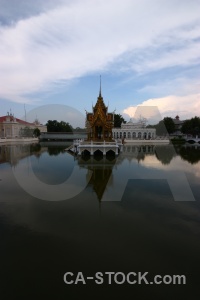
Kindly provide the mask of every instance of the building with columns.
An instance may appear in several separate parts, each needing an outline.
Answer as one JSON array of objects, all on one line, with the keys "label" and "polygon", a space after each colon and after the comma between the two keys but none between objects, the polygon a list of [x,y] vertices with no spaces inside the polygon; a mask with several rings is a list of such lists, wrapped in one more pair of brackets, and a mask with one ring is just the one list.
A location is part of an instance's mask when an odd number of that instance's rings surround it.
[{"label": "building with columns", "polygon": [[121,128],[113,128],[112,133],[113,131],[113,138],[115,139],[119,138],[120,139],[130,140],[143,139],[155,139],[156,137],[156,129],[154,128],[148,128],[147,129],[145,120],[140,119],[138,122],[134,123],[133,123],[131,119],[130,121],[126,123],[122,123]]}]

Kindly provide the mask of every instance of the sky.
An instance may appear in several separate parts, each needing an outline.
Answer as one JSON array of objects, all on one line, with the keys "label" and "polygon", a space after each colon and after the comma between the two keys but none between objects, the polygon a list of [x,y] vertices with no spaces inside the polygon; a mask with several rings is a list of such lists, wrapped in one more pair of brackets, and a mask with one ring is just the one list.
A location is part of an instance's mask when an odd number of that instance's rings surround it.
[{"label": "sky", "polygon": [[[156,107],[163,118],[167,116],[174,118],[178,114],[182,120],[196,116],[200,116],[200,92],[199,88],[200,76],[200,0],[72,0],[0,0],[0,116],[6,115],[10,111],[18,118],[24,118],[26,110],[27,117],[34,118],[39,115],[40,122],[44,123],[50,118],[67,121],[73,126],[84,126],[85,111],[92,111],[92,107],[96,102],[99,93],[100,75],[102,83],[102,95],[109,112],[121,113],[127,121],[135,116],[137,106]],[[64,111],[73,112],[71,116]]]}]

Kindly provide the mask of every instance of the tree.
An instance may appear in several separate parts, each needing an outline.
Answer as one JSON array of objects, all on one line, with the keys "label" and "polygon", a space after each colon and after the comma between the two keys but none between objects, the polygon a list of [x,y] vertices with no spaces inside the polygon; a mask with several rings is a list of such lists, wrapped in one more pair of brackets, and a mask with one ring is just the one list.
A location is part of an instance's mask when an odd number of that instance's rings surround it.
[{"label": "tree", "polygon": [[125,121],[121,114],[114,114],[114,127],[121,127],[122,122],[125,123],[127,122]]},{"label": "tree", "polygon": [[166,117],[162,120],[158,122],[160,123],[153,125],[148,125],[147,128],[156,128],[156,134],[159,135],[165,135],[173,133],[175,130],[175,125],[172,118],[168,117]]},{"label": "tree", "polygon": [[168,133],[169,134],[173,133],[174,131],[175,133],[175,124],[172,118],[170,117],[165,117],[163,120],[165,126]]},{"label": "tree", "polygon": [[181,129],[182,133],[188,134],[197,135],[200,133],[200,118],[196,116],[195,117],[190,119],[191,120],[186,120],[183,124]]},{"label": "tree", "polygon": [[59,128],[58,125],[59,127],[58,121],[54,120],[48,120],[47,124],[46,122],[47,130],[49,132],[59,132]]},{"label": "tree", "polygon": [[72,127],[67,121],[67,123],[63,121],[62,120],[59,124],[60,128],[60,131],[63,132],[72,132]]},{"label": "tree", "polygon": [[48,120],[47,124],[46,122],[47,130],[49,132],[72,132],[72,127],[67,121],[67,123],[63,121],[59,122],[56,120]]},{"label": "tree", "polygon": [[37,137],[39,137],[41,133],[40,130],[41,129],[35,128],[33,132],[33,135]]}]

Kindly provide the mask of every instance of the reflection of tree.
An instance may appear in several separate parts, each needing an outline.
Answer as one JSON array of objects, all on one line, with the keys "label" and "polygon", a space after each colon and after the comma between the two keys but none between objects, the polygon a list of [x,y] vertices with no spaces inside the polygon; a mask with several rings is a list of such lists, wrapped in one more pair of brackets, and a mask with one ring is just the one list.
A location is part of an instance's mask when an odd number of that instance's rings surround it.
[{"label": "reflection of tree", "polygon": [[176,156],[176,153],[174,148],[173,145],[168,145],[166,146],[156,146],[155,153],[156,156],[159,161],[164,165],[170,164],[171,161],[174,156]]},{"label": "reflection of tree", "polygon": [[41,146],[38,142],[37,144],[31,144],[30,147],[30,154],[34,154],[36,158],[37,156],[39,158],[41,154]]},{"label": "reflection of tree", "polygon": [[31,153],[36,152],[42,151],[41,150],[41,146],[38,142],[37,144],[31,144],[30,147],[30,151]]},{"label": "reflection of tree", "polygon": [[52,156],[54,155],[55,156],[59,155],[60,153],[64,153],[66,147],[48,147],[48,151],[47,149],[49,155]]},{"label": "reflection of tree", "polygon": [[192,146],[188,147],[184,147],[180,148],[179,153],[179,154],[183,160],[185,160],[192,164],[194,164],[200,161],[200,147],[195,147]]}]

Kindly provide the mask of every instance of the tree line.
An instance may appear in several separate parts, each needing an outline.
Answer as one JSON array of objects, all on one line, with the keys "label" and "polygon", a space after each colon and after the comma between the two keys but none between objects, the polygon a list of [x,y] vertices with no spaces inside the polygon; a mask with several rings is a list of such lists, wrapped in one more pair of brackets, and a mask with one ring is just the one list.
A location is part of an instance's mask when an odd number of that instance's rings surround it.
[{"label": "tree line", "polygon": [[48,120],[46,124],[47,128],[47,131],[50,132],[72,132],[73,130],[72,126],[67,122],[62,121],[58,122],[57,120]]},{"label": "tree line", "polygon": [[[174,122],[172,118],[170,117],[166,117],[158,123],[154,125],[148,125],[147,128],[156,128],[156,131],[157,135],[165,135],[172,134],[176,131],[176,127]],[[85,131],[85,129],[83,128],[78,127],[74,129],[68,122],[61,121],[59,122],[56,120],[49,120],[46,124],[48,133],[49,132],[66,132],[81,131]],[[188,120],[186,120],[183,124],[181,129],[179,130],[184,134],[189,134],[196,135],[200,134],[200,118],[196,116]],[[114,114],[114,127],[116,127],[120,128],[122,123],[127,123],[124,119],[121,114]]]},{"label": "tree line", "polygon": [[[49,132],[70,132],[74,131],[79,132],[85,131],[85,128],[82,128],[78,127],[74,128],[67,122],[62,121],[58,122],[57,120],[48,120],[46,124],[48,133]],[[126,123],[126,122],[123,117],[119,114],[114,114],[114,127],[120,127],[122,122]]]},{"label": "tree line", "polygon": [[191,134],[194,136],[200,134],[200,118],[196,116],[195,117],[190,119],[191,120],[186,120],[183,124],[182,128],[181,129],[182,133]]},{"label": "tree line", "polygon": [[[165,118],[155,125],[149,125],[146,127],[151,128],[156,128],[157,135],[165,135],[174,133],[176,131],[176,127],[174,122],[172,118],[170,117],[165,117]],[[185,120],[180,129],[180,131],[184,134],[190,134],[194,136],[200,134],[200,118],[196,116],[188,120]]]}]

